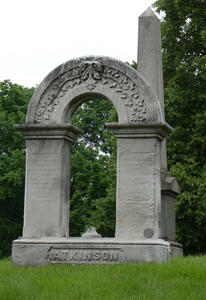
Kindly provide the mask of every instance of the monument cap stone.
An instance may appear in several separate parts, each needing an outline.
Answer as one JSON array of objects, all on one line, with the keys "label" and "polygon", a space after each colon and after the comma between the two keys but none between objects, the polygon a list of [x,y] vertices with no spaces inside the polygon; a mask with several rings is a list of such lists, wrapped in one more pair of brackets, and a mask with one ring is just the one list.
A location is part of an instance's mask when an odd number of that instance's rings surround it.
[{"label": "monument cap stone", "polygon": [[157,18],[156,14],[154,12],[151,8],[152,7],[148,7],[139,17],[139,18],[144,17],[156,17]]}]

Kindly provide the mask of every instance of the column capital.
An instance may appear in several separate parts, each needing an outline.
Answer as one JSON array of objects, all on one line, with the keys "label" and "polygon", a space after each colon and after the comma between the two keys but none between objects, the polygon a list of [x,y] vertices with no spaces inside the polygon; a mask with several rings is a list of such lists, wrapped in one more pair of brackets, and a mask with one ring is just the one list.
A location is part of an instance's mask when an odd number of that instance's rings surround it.
[{"label": "column capital", "polygon": [[83,130],[71,124],[67,124],[61,123],[63,124],[42,125],[34,124],[15,124],[14,127],[20,131],[24,136],[26,140],[37,139],[65,139],[69,141],[73,141],[79,134],[83,133]]},{"label": "column capital", "polygon": [[173,129],[169,124],[165,123],[145,124],[130,124],[110,123],[106,123],[107,128],[109,128],[117,138],[136,138],[146,137],[150,138],[153,137],[157,137],[161,140],[162,140],[167,137],[167,135],[173,131]]}]

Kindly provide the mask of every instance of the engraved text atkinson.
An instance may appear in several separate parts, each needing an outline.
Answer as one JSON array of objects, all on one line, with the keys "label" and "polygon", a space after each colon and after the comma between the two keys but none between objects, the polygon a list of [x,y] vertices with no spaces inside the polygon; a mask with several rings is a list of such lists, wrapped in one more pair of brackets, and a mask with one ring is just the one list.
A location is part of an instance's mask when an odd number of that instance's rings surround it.
[{"label": "engraved text atkinson", "polygon": [[120,258],[120,250],[118,249],[64,249],[50,248],[47,253],[46,260],[50,263],[80,263],[111,262],[118,262]]}]

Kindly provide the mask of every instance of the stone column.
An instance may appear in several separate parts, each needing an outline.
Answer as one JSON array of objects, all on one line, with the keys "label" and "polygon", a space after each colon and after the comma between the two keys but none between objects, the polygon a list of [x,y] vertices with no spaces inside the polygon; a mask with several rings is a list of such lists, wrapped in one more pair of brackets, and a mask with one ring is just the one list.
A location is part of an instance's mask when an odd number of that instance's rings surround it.
[{"label": "stone column", "polygon": [[59,237],[68,236],[69,201],[70,169],[70,154],[73,139],[82,131],[75,126],[62,124],[62,125],[47,126],[33,125],[15,125],[25,137],[27,149],[26,156],[26,168],[25,191],[24,217],[23,238],[40,237]]},{"label": "stone column", "polygon": [[162,62],[161,45],[161,38],[160,25],[160,21],[156,15],[150,7],[143,13],[143,14],[139,16],[139,23],[138,46],[138,60],[137,69],[148,81],[151,85],[157,95],[161,105],[163,115],[164,117],[164,107],[163,84]]},{"label": "stone column", "polygon": [[[154,90],[160,102],[161,107],[164,121],[165,119],[164,99],[163,90],[163,76],[162,65],[161,42],[160,21],[150,7],[139,17],[138,49],[137,69],[148,81]],[[161,165],[161,169],[165,171],[167,170],[166,142],[165,140],[162,146]]]},{"label": "stone column", "polygon": [[161,237],[161,163],[161,151],[162,141],[172,129],[167,123],[162,124],[140,125],[126,125],[115,123],[111,123],[106,126],[111,129],[117,139],[117,179],[116,202],[116,229],[115,238],[139,239],[150,238],[156,239]]},{"label": "stone column", "polygon": [[[163,90],[163,82],[162,59],[161,34],[160,27],[160,21],[156,15],[149,7],[139,18],[138,50],[138,56],[137,69],[148,81],[151,85],[155,92],[160,102],[161,107],[164,121],[165,121],[164,97]],[[162,233],[164,238],[174,240],[175,233],[175,202],[176,196],[180,193],[180,189],[178,184],[175,178],[169,175],[167,169],[167,163],[166,140],[163,140],[162,144],[161,159],[161,178],[162,200],[162,207],[165,207],[164,222],[167,223],[167,216],[170,216],[171,220],[172,228],[169,233]]]}]

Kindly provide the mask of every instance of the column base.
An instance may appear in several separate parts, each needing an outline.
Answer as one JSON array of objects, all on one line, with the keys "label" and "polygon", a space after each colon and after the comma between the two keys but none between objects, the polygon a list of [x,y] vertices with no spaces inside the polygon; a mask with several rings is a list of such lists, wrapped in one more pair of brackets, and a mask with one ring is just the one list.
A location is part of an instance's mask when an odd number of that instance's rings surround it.
[{"label": "column base", "polygon": [[165,241],[160,239],[150,240],[131,240],[112,238],[98,238],[90,240],[85,240],[81,238],[45,238],[25,239],[21,238],[14,241],[12,245],[12,260],[15,265],[28,266],[52,264],[111,264],[128,263],[151,262],[167,262],[172,258],[183,256],[182,245],[177,243]]}]

